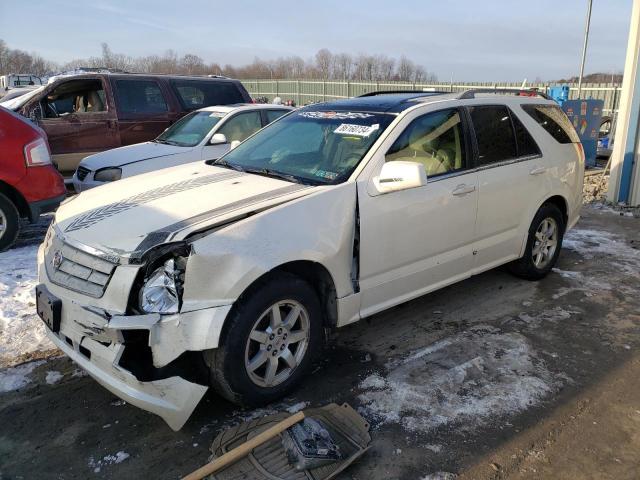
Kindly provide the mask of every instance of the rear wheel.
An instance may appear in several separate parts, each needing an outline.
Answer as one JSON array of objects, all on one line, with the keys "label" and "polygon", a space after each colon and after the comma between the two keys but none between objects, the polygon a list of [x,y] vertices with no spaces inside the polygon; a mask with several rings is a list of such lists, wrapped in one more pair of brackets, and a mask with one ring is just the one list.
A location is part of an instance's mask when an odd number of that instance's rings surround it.
[{"label": "rear wheel", "polygon": [[544,204],[537,212],[530,227],[524,256],[518,260],[510,264],[509,268],[512,273],[525,279],[537,280],[545,277],[555,265],[561,249],[565,226],[564,218],[558,207],[552,204]]},{"label": "rear wheel", "polygon": [[4,195],[0,193],[0,251],[3,251],[9,248],[15,241],[18,235],[20,226],[20,221],[19,214],[14,204]]},{"label": "rear wheel", "polygon": [[305,281],[293,275],[278,274],[243,296],[230,314],[220,348],[205,352],[205,360],[210,370],[211,382],[216,390],[227,399],[243,405],[258,405],[268,403],[287,394],[300,382],[321,347],[322,341],[322,322],[320,304],[314,291]]}]

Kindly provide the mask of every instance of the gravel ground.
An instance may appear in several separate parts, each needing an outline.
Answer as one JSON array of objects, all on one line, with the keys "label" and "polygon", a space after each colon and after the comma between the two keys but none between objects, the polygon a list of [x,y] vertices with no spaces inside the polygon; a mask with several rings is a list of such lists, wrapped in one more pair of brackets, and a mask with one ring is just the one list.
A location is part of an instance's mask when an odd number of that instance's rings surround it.
[{"label": "gravel ground", "polygon": [[[0,370],[0,478],[81,478],[178,478],[206,462],[210,443],[220,430],[237,422],[280,410],[291,410],[334,402],[349,402],[371,422],[373,442],[368,453],[339,478],[346,479],[526,478],[600,478],[637,479],[640,468],[640,365],[640,277],[640,219],[600,206],[588,206],[577,228],[568,234],[558,266],[545,280],[535,283],[515,279],[500,268],[407,303],[337,332],[322,361],[294,395],[266,408],[244,412],[209,392],[181,432],[172,432],[159,418],[123,403],[80,372],[69,360],[35,348],[31,355],[46,358]],[[32,328],[28,299],[0,296],[0,313],[11,301],[26,316],[24,322]],[[21,244],[37,241],[42,231]]]}]

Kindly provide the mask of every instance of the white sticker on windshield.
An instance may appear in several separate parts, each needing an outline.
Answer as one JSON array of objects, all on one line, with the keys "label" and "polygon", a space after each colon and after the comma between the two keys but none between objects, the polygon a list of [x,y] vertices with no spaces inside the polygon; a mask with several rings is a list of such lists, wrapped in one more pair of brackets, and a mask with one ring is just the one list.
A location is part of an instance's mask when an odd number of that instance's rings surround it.
[{"label": "white sticker on windshield", "polygon": [[297,114],[303,117],[318,119],[365,119],[374,116],[373,114],[364,113],[360,112],[347,112],[325,111],[302,111]]},{"label": "white sticker on windshield", "polygon": [[208,116],[211,117],[221,118],[225,116],[225,114],[221,112],[213,112]]},{"label": "white sticker on windshield", "polygon": [[350,135],[355,136],[366,137],[370,136],[373,132],[379,129],[379,124],[370,125],[342,124],[334,130],[334,133],[344,135]]}]

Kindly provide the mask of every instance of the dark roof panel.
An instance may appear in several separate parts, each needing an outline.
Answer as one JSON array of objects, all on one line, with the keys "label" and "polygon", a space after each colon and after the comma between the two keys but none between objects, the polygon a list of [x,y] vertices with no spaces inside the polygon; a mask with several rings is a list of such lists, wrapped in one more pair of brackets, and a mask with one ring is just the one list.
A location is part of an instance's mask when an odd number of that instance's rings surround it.
[{"label": "dark roof panel", "polygon": [[438,93],[426,92],[416,92],[414,93],[397,93],[399,94],[387,93],[373,96],[357,97],[340,100],[330,101],[318,104],[311,105],[304,108],[324,111],[335,110],[348,110],[397,113],[409,108],[416,104],[412,100],[439,95]]}]

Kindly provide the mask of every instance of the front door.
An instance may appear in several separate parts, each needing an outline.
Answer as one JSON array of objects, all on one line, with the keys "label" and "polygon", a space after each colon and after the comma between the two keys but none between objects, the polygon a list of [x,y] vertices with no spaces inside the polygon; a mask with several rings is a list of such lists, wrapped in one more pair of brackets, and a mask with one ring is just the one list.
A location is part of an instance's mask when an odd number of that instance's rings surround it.
[{"label": "front door", "polygon": [[470,149],[466,132],[465,118],[458,109],[448,109],[409,118],[407,126],[384,156],[384,162],[400,160],[418,162],[424,165],[427,172],[427,186],[383,194],[372,191],[372,179],[358,180],[358,192],[360,219],[360,268],[361,316],[369,315],[469,276],[473,263],[473,245],[478,194],[477,173],[470,169]]},{"label": "front door", "polygon": [[63,174],[70,174],[74,171],[81,159],[91,154],[120,146],[112,98],[102,79],[94,78],[71,79],[60,83],[45,94],[34,108],[40,109],[38,124],[47,134],[54,163]]}]

